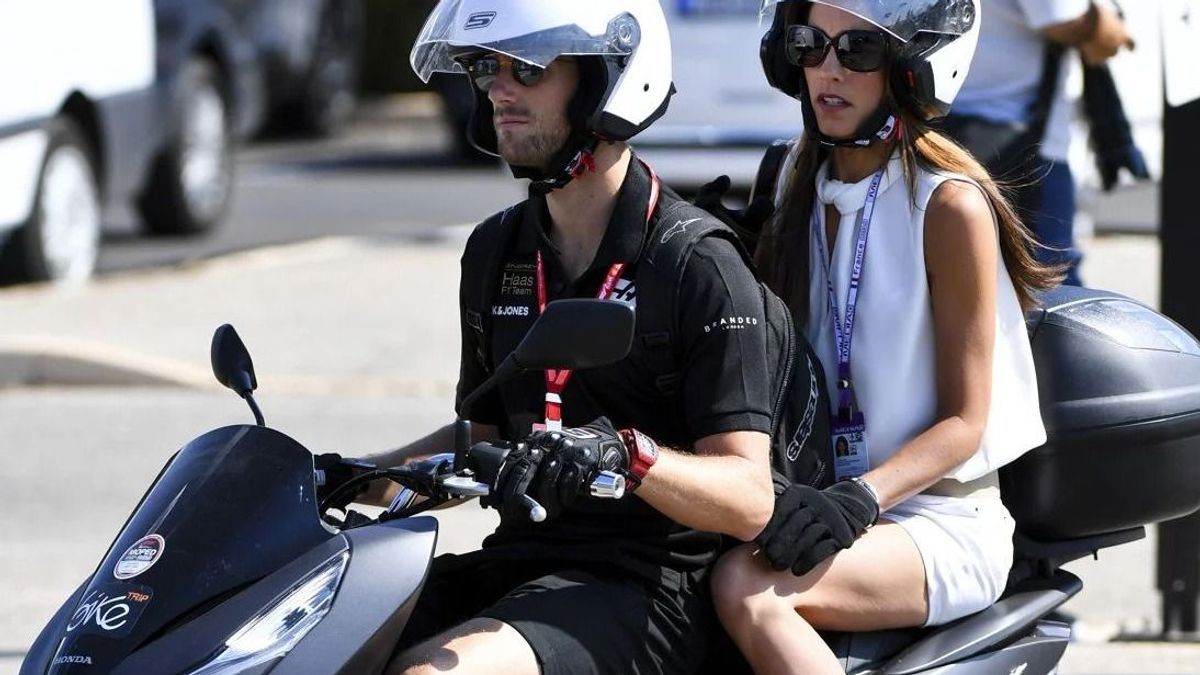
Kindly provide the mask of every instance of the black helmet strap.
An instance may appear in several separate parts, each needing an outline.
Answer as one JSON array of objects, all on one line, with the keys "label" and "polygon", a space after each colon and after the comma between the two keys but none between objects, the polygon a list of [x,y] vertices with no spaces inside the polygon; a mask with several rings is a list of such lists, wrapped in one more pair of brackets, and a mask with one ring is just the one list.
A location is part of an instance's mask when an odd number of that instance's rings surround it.
[{"label": "black helmet strap", "polygon": [[510,169],[515,178],[531,180],[530,191],[536,194],[545,194],[565,186],[573,180],[595,168],[594,152],[599,140],[590,134],[586,135],[573,131],[568,140],[549,162],[547,169],[511,165]]}]

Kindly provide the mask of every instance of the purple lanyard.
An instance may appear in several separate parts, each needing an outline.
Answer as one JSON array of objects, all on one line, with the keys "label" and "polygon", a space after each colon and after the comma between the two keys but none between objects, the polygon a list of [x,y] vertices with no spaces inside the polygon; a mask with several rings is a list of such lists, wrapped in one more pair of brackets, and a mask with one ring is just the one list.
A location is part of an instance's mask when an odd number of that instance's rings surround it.
[{"label": "purple lanyard", "polygon": [[874,176],[869,187],[858,228],[858,236],[847,298],[845,325],[842,324],[830,268],[829,256],[817,209],[813,210],[811,224],[817,240],[822,265],[826,276],[829,304],[833,320],[835,344],[837,355],[839,402],[839,416],[848,417],[855,404],[851,379],[850,362],[853,331],[856,315],[856,308],[870,227],[884,169],[880,169]]}]

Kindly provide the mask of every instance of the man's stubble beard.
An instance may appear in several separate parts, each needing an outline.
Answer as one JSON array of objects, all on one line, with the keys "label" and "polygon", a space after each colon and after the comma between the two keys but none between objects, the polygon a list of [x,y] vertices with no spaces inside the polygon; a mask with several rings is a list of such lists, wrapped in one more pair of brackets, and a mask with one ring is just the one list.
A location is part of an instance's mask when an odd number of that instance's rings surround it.
[{"label": "man's stubble beard", "polygon": [[536,119],[531,121],[515,134],[506,134],[497,129],[498,150],[500,155],[509,165],[546,170],[550,161],[564,146],[569,136],[569,126],[564,122],[554,124],[541,119]]}]

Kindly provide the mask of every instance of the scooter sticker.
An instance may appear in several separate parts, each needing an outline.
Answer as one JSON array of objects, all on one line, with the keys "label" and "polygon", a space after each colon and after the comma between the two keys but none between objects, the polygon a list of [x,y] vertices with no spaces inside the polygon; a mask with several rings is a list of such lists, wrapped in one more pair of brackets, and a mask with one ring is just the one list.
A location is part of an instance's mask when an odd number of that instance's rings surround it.
[{"label": "scooter sticker", "polygon": [[161,558],[165,548],[165,540],[160,535],[152,534],[146,536],[131,546],[124,552],[115,565],[113,573],[114,577],[119,580],[125,580],[133,578],[143,573],[151,567]]},{"label": "scooter sticker", "polygon": [[152,599],[153,591],[149,587],[126,584],[104,584],[91,588],[75,610],[66,628],[68,634],[76,632],[114,638],[120,638],[128,635]]}]

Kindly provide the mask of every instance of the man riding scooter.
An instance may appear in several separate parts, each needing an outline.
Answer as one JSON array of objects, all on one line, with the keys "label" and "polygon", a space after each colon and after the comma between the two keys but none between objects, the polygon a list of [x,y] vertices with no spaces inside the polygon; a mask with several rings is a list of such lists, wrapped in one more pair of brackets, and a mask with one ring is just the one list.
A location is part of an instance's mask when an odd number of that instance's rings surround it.
[{"label": "man riding scooter", "polygon": [[[501,524],[476,553],[438,558],[389,671],[395,673],[687,673],[697,669],[713,624],[702,592],[704,571],[716,559],[723,535],[749,541],[765,526],[774,504],[768,457],[772,416],[771,371],[762,289],[726,227],[668,190],[625,142],[665,113],[672,90],[669,37],[661,8],[656,0],[602,0],[585,4],[555,0],[443,0],[430,16],[412,52],[413,67],[424,80],[436,72],[464,73],[474,89],[476,109],[468,131],[473,144],[506,160],[517,178],[530,180],[529,199],[485,220],[471,236],[464,251],[460,295],[462,350],[457,413],[473,423],[474,440],[502,438],[511,442],[486,503],[501,511]],[[572,297],[597,297],[634,306],[639,328],[630,354],[617,364],[584,372],[529,372],[463,409],[463,401],[516,346],[549,301]],[[452,425],[370,461],[386,467],[451,447]],[[601,469],[623,473],[632,489],[620,500],[595,500],[587,487]],[[669,243],[692,229],[730,235],[701,237],[685,255],[666,255]],[[549,518],[537,524],[528,517],[528,498],[543,505]],[[664,320],[666,332],[644,333]]]}]

